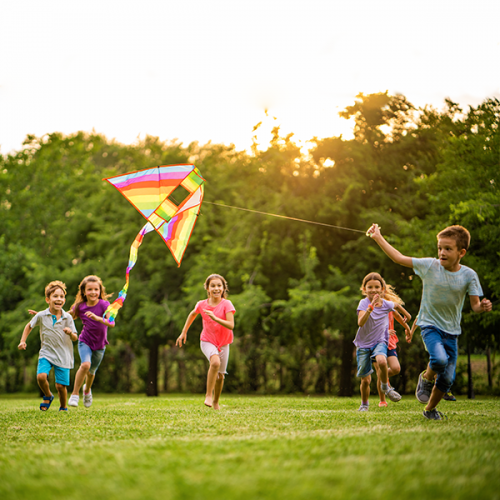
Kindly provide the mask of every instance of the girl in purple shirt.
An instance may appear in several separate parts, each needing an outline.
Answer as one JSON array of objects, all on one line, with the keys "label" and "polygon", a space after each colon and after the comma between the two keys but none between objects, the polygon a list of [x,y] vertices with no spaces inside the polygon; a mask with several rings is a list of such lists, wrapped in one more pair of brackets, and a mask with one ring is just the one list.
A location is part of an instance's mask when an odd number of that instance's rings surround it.
[{"label": "girl in purple shirt", "polygon": [[83,403],[85,407],[90,407],[92,403],[92,393],[91,388],[95,378],[95,374],[103,358],[107,342],[107,328],[116,326],[109,319],[109,312],[104,319],[104,314],[109,304],[105,290],[100,277],[91,275],[84,278],[80,284],[78,294],[70,311],[74,319],[80,318],[83,324],[82,332],[79,337],[78,347],[81,363],[76,375],[73,392],[68,402],[69,406],[78,406],[80,389],[86,378],[86,382],[83,386]]}]

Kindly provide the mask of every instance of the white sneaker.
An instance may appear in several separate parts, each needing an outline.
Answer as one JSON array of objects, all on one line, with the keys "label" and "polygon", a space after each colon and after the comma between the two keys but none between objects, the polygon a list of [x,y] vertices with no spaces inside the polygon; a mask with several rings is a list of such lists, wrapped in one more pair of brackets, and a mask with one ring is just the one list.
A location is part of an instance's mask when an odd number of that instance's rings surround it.
[{"label": "white sneaker", "polygon": [[92,404],[92,391],[91,391],[87,394],[85,393],[86,389],[86,385],[84,385],[83,388],[83,403],[86,408],[90,407]]},{"label": "white sneaker", "polygon": [[68,402],[68,405],[73,407],[77,407],[79,403],[79,396],[77,395],[71,395]]}]

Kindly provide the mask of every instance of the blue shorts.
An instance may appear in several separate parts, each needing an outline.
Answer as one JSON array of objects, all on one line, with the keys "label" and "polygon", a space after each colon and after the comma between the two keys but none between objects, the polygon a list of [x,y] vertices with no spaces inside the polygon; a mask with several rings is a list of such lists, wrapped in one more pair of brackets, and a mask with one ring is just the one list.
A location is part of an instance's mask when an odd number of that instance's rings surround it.
[{"label": "blue shorts", "polygon": [[55,378],[55,383],[65,386],[70,386],[70,369],[57,366],[53,364],[45,358],[39,358],[38,362],[37,371],[37,375],[43,373],[48,376],[52,368],[54,368]]},{"label": "blue shorts", "polygon": [[94,375],[96,372],[103,358],[105,352],[105,348],[100,350],[93,351],[88,345],[80,341],[78,343],[78,349],[81,361],[81,363],[88,362],[91,364],[89,371],[89,374]]},{"label": "blue shorts", "polygon": [[373,373],[372,362],[374,362],[377,355],[382,355],[387,357],[387,344],[383,342],[377,344],[371,348],[357,348],[356,350],[357,368],[358,366],[357,377],[363,378]]},{"label": "blue shorts", "polygon": [[396,349],[388,349],[387,352],[387,357],[398,357]]},{"label": "blue shorts", "polygon": [[458,355],[458,335],[449,334],[433,326],[423,326],[421,329],[421,335],[426,349],[430,357],[429,363],[430,367],[437,375],[435,384],[438,389],[443,392],[448,392],[453,384]]}]

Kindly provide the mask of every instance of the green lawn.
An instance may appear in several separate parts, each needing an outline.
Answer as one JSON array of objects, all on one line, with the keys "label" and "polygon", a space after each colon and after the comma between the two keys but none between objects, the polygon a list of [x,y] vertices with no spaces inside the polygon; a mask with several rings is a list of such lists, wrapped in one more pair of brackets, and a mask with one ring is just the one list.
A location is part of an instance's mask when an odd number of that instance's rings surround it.
[{"label": "green lawn", "polygon": [[57,397],[48,413],[38,411],[38,399],[31,397],[0,397],[0,496],[1,500],[32,499],[202,499],[375,499],[500,499],[500,399],[459,400],[455,402],[442,402],[441,409],[449,416],[446,422],[427,421],[422,416],[422,406],[411,396],[382,410],[376,406],[377,400],[373,395],[369,413],[358,414],[359,398],[259,397],[225,396],[220,413],[204,407],[202,396],[164,396],[158,397],[96,395],[90,409],[80,407],[67,413],[58,412]]}]

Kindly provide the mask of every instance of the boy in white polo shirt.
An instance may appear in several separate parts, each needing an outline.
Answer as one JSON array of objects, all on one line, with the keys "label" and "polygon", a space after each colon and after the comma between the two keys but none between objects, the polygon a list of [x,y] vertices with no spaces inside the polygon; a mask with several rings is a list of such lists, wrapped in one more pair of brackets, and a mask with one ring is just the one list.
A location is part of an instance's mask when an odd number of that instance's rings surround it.
[{"label": "boy in white polo shirt", "polygon": [[67,387],[70,383],[70,370],[74,365],[73,345],[72,341],[76,341],[78,337],[73,319],[70,314],[62,309],[66,300],[66,285],[60,281],[52,281],[45,288],[46,302],[50,305],[46,310],[38,312],[29,323],[25,326],[18,349],[25,350],[27,346],[26,341],[33,328],[38,325],[40,329],[41,346],[37,371],[37,382],[44,395],[43,401],[40,405],[40,410],[44,411],[48,410],[54,398],[49,386],[48,377],[50,370],[54,367],[56,386],[60,402],[60,410],[67,411]]}]

